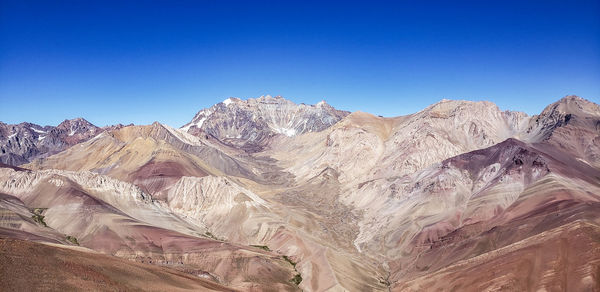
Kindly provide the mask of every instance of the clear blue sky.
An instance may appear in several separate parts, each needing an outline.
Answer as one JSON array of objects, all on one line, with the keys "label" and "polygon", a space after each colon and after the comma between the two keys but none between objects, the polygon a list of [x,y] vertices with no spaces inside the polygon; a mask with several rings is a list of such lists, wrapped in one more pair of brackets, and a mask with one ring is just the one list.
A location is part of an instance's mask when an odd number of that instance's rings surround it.
[{"label": "clear blue sky", "polygon": [[81,116],[100,126],[117,123],[149,124],[155,120],[178,127],[189,121],[197,111],[231,96],[246,98],[267,94],[284,96],[296,102],[315,103],[324,99],[337,108],[364,111],[386,116],[401,115],[417,111],[443,98],[493,101],[503,109],[518,109],[533,114],[564,95],[576,94],[598,103],[600,98],[600,1],[421,1],[365,2],[277,1],[267,2],[247,1],[17,1],[1,0],[0,5],[0,121],[14,123],[25,121],[54,125],[65,119]]}]

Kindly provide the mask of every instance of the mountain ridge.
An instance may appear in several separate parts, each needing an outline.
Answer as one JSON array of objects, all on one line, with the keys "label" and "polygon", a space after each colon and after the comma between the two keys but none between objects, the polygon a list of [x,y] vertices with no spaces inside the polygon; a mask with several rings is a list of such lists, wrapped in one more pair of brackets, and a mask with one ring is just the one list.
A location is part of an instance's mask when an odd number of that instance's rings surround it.
[{"label": "mountain ridge", "polygon": [[[36,208],[48,208],[46,225],[59,233],[44,233],[32,222],[11,221],[13,228],[2,233],[6,238],[27,230],[36,234],[36,239],[63,242],[62,233],[76,234],[83,246],[103,253],[126,258],[139,254],[168,266],[206,275],[216,284],[243,290],[265,289],[265,279],[239,267],[239,261],[248,263],[248,247],[268,251],[258,259],[261,268],[278,270],[270,279],[286,290],[414,291],[436,286],[426,276],[451,282],[448,290],[469,287],[529,289],[530,284],[539,289],[565,287],[576,290],[587,289],[600,282],[592,272],[600,268],[600,246],[593,241],[600,218],[600,107],[579,97],[567,96],[547,106],[540,114],[531,116],[521,112],[503,111],[491,102],[443,100],[411,115],[385,118],[362,112],[334,112],[324,103],[304,107],[277,96],[248,101],[231,99],[199,112],[214,109],[216,118],[202,114],[194,118],[202,126],[176,129],[159,123],[110,129],[63,151],[14,168],[0,167],[0,191],[21,201],[21,216]],[[548,252],[557,245],[545,239],[563,236],[581,237],[592,252],[573,257],[573,266],[566,268],[555,265],[554,253],[545,257],[531,252],[531,246],[541,246]],[[209,239],[227,244],[227,253],[214,248],[214,242],[201,244],[208,249],[187,254],[175,250]],[[485,264],[481,259],[491,259],[503,268],[502,277],[472,272]],[[299,119],[300,131],[294,135],[277,132],[271,126]],[[91,203],[95,220],[83,221],[77,216]],[[306,118],[332,117],[331,125],[305,123]],[[532,272],[521,269],[531,261],[540,262],[539,270]],[[210,133],[200,128],[225,121],[226,125]],[[13,206],[14,199],[0,197],[0,216],[3,206]],[[257,138],[246,144],[244,138],[226,138],[237,133]],[[531,274],[524,278],[508,273],[509,269]],[[80,197],[84,202],[79,209],[70,207]],[[564,245],[572,253],[581,245]],[[227,260],[213,268],[219,258]],[[496,257],[499,252],[511,261]],[[118,226],[119,219],[130,223]],[[162,248],[151,247],[155,240]],[[291,265],[280,265],[282,258]],[[61,130],[70,134],[70,126]]]}]

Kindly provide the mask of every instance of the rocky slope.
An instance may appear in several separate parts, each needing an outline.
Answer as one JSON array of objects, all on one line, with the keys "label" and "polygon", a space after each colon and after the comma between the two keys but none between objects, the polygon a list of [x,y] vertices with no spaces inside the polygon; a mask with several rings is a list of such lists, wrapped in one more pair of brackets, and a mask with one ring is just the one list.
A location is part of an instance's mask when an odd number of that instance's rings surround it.
[{"label": "rocky slope", "polygon": [[[73,237],[76,244],[97,251],[144,263],[155,263],[168,266],[230,286],[245,289],[252,287],[260,289],[273,288],[280,290],[292,290],[293,286],[288,280],[294,276],[293,267],[278,255],[250,247],[217,241],[203,228],[178,217],[160,202],[153,201],[151,197],[136,186],[104,176],[87,172],[74,172],[54,170],[38,171],[15,170],[7,168],[0,168],[0,192],[5,194],[3,201],[11,201],[18,206],[33,210],[32,218],[42,225],[48,234],[34,232],[36,241],[60,243]],[[23,224],[13,224],[0,229],[0,236],[31,239],[32,229]],[[63,239],[57,242],[56,237]]]},{"label": "rocky slope", "polygon": [[[443,100],[411,115],[385,119],[361,112],[349,114],[322,103],[312,106],[295,104],[280,97],[243,100],[231,99],[199,112],[192,122],[178,130],[162,124],[114,128],[64,151],[22,166],[33,170],[2,168],[0,179],[1,236],[70,245],[65,235],[76,236],[82,246],[107,254],[171,267],[195,275],[199,273],[216,284],[244,290],[269,290],[269,283],[280,289],[300,289],[307,291],[535,290],[593,290],[599,288],[600,255],[597,240],[600,217],[600,108],[595,103],[570,95],[548,106],[542,113],[531,117],[519,112],[502,111],[493,103]],[[32,218],[40,207],[49,227],[42,227]]]},{"label": "rocky slope", "polygon": [[[416,172],[434,163],[462,153],[490,146],[512,137],[518,137],[528,125],[529,116],[519,112],[502,111],[495,105],[489,102],[478,102],[444,100],[412,115],[394,118],[383,118],[360,112],[353,113],[336,125],[320,133],[296,137],[291,140],[279,140],[267,154],[283,162],[297,178],[307,179],[314,176],[326,167],[330,167],[339,172],[343,183],[358,184],[364,180],[395,176],[400,176]],[[296,153],[293,156],[286,153]]]},{"label": "rocky slope", "polygon": [[273,97],[268,95],[253,99],[242,100],[238,98],[230,98],[209,108],[199,111],[189,124],[184,125],[181,129],[194,135],[200,136],[205,135],[213,137],[226,144],[240,148],[250,152],[256,152],[261,150],[268,144],[270,139],[277,135],[294,136],[309,132],[319,132],[338,122],[338,121],[350,113],[337,110],[323,101],[315,105],[296,104],[279,96]]},{"label": "rocky slope", "polygon": [[[467,260],[510,244],[547,231],[552,228],[586,218],[586,223],[597,226],[597,205],[587,206],[600,200],[597,195],[600,175],[596,162],[599,133],[596,126],[600,118],[598,106],[579,97],[568,96],[551,105],[540,114],[531,118],[522,113],[502,112],[494,104],[483,102],[443,101],[410,116],[387,119],[356,112],[329,129],[319,133],[309,134],[273,143],[271,149],[261,154],[278,159],[282,168],[294,174],[298,185],[308,185],[320,180],[319,189],[324,191],[315,202],[313,193],[306,191],[294,193],[294,197],[316,213],[327,214],[332,206],[337,210],[344,210],[330,202],[322,205],[326,196],[346,205],[347,226],[358,225],[358,232],[344,237],[352,238],[357,251],[373,256],[389,271],[389,282],[401,283],[418,275],[426,275],[461,260]],[[571,217],[550,218],[555,215],[556,206],[549,202],[558,202]],[[566,270],[558,273],[586,281],[590,273],[574,274]],[[547,226],[539,225],[536,216],[548,216]],[[344,222],[338,221],[328,227],[333,233]],[[505,234],[518,226],[523,229],[523,233]],[[322,188],[323,184],[339,185],[331,190]],[[521,206],[519,215],[513,214],[515,206]],[[595,264],[580,269],[595,270]],[[339,214],[331,214],[329,218],[340,218]],[[500,235],[491,230],[504,230]]]},{"label": "rocky slope", "polygon": [[[301,209],[293,210],[269,195],[272,189],[286,188],[292,178],[289,173],[283,172],[272,160],[249,156],[245,151],[225,145],[212,138],[196,137],[185,132],[158,123],[148,126],[136,126],[105,133],[56,155],[27,165],[36,170],[57,168],[79,172],[90,171],[105,174],[120,180],[135,184],[176,216],[194,225],[202,232],[218,238],[246,245],[266,246],[282,255],[289,256],[296,264],[296,270],[302,271],[303,282],[299,287],[310,290],[320,290],[326,287],[353,287],[357,290],[383,288],[377,279],[378,269],[375,265],[361,263],[361,257],[352,250],[328,250],[330,242],[306,234],[314,231],[320,220],[311,213]],[[349,280],[342,286],[336,274],[356,279],[368,277],[367,281]],[[308,222],[308,226],[292,224],[288,222]],[[122,204],[123,213],[131,207]],[[319,231],[322,236],[328,232]],[[87,153],[96,153],[92,157]]]}]

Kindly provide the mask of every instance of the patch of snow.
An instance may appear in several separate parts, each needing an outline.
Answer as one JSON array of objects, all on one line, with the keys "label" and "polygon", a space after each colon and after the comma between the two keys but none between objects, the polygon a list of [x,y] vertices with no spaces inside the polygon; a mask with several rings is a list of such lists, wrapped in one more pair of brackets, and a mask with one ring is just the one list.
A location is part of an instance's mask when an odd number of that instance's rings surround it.
[{"label": "patch of snow", "polygon": [[327,103],[323,100],[319,102],[318,101],[317,106],[322,106],[326,104]]},{"label": "patch of snow", "polygon": [[70,131],[69,136],[73,136],[74,135],[76,131],[73,129],[71,129],[71,133]]},{"label": "patch of snow", "polygon": [[202,119],[196,123],[196,126],[199,128],[203,125],[204,121],[208,118],[204,117]]},{"label": "patch of snow", "polygon": [[232,103],[232,102],[231,98],[227,98],[227,99],[223,101],[223,105],[224,104],[227,106]]},{"label": "patch of snow", "polygon": [[38,139],[38,141],[41,141],[47,137],[45,136],[39,136]]},{"label": "patch of snow", "polygon": [[30,127],[30,129],[37,133],[47,133],[47,131],[39,130],[32,127]]},{"label": "patch of snow", "polygon": [[15,137],[17,135],[16,131],[15,133],[8,136],[8,139]]},{"label": "patch of snow", "polygon": [[184,131],[186,132],[190,129],[189,128],[194,124],[190,123],[186,125],[185,125],[179,129],[182,130],[180,131]]},{"label": "patch of snow", "polygon": [[[185,125],[179,129],[186,132],[193,126],[197,126],[196,127],[200,128],[204,122],[213,112],[212,110],[206,110],[206,109],[200,111],[189,124]],[[199,121],[195,122],[193,121],[196,119],[201,116],[203,116]]]},{"label": "patch of snow", "polygon": [[195,123],[190,123],[187,125],[181,128],[182,131],[186,131],[187,132],[192,126],[196,126],[196,127],[200,128],[204,122],[207,118],[205,117],[204,117],[197,122]]},{"label": "patch of snow", "polygon": [[289,137],[296,135],[296,130],[292,128],[286,128],[281,127],[273,129],[278,133],[283,134]]}]

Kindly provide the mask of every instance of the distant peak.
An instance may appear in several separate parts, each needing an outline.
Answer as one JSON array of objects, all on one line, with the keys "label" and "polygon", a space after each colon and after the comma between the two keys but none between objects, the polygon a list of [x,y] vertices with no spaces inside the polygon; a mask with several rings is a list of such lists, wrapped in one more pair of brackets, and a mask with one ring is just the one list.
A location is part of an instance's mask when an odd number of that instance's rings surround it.
[{"label": "distant peak", "polygon": [[564,101],[573,100],[584,101],[585,99],[576,95],[566,95],[566,96],[560,99],[559,101]]},{"label": "distant peak", "polygon": [[85,120],[85,119],[81,117],[76,117],[78,118],[69,119],[65,119],[63,122],[63,123],[74,122],[87,122],[87,120]]},{"label": "distant peak", "polygon": [[577,104],[583,106],[597,106],[596,104],[588,100],[583,98],[576,95],[568,95],[555,102],[555,104]]},{"label": "distant peak", "polygon": [[68,119],[66,119],[56,127],[62,127],[74,125],[84,125],[93,127],[97,127],[85,119],[80,117],[76,117],[78,118]]},{"label": "distant peak", "polygon": [[376,118],[378,117],[370,113],[358,110],[353,112],[348,115],[348,118]]},{"label": "distant peak", "polygon": [[567,95],[554,103],[549,105],[544,109],[540,115],[548,115],[556,112],[578,114],[584,114],[600,115],[600,106],[595,103],[578,96],[574,95]]},{"label": "distant peak", "polygon": [[497,105],[491,102],[487,101],[479,101],[457,100],[443,99],[427,107],[420,112],[435,118],[447,118],[452,116],[459,112],[480,112],[488,110],[500,110]]}]

